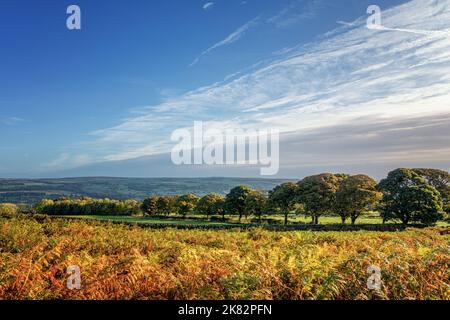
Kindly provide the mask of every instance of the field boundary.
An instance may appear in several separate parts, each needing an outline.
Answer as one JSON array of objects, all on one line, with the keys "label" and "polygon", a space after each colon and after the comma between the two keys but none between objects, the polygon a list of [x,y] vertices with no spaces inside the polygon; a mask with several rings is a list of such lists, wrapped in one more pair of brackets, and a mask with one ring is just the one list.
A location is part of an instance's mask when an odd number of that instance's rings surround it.
[{"label": "field boundary", "polygon": [[256,229],[263,229],[271,231],[348,231],[368,231],[389,232],[402,231],[408,228],[423,229],[429,227],[426,225],[412,224],[408,225],[398,224],[358,224],[354,225],[348,224],[320,224],[316,225],[308,224],[274,225],[246,224],[203,225],[187,224],[150,223],[125,221],[116,221],[112,220],[108,221],[99,219],[90,219],[74,217],[50,216],[40,217],[38,218],[46,218],[68,220],[78,220],[98,222],[99,223],[135,226],[146,229],[166,229],[195,230],[228,230],[239,229],[243,230]]}]

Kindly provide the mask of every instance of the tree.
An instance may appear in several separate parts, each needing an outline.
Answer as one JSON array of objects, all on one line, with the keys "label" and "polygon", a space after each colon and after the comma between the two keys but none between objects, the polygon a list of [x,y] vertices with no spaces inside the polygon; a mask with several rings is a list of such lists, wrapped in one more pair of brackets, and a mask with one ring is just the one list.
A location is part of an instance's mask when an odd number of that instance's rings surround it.
[{"label": "tree", "polygon": [[211,193],[206,195],[199,200],[197,207],[198,211],[208,217],[214,215],[222,215],[223,217],[224,210],[223,206],[225,197],[221,195],[215,193]]},{"label": "tree", "polygon": [[33,210],[34,212],[40,214],[49,214],[53,213],[51,212],[54,205],[54,201],[50,199],[42,199],[42,200],[35,204],[34,203]]},{"label": "tree", "polygon": [[319,218],[322,215],[327,214],[331,214],[334,208],[335,196],[341,182],[346,178],[343,174],[338,176],[330,173],[321,174],[307,177],[298,182],[298,198],[300,202],[304,204],[305,212],[311,216],[313,224],[318,224]]},{"label": "tree", "polygon": [[4,203],[0,204],[0,217],[5,217],[9,218],[14,217],[19,213],[19,208],[17,205],[8,203]]},{"label": "tree", "polygon": [[298,189],[299,189],[297,184],[291,182],[287,182],[275,187],[274,189],[269,192],[269,201],[271,208],[281,211],[282,214],[284,214],[284,224],[287,225],[288,221],[288,214],[293,210],[295,205],[297,202]]},{"label": "tree", "polygon": [[141,208],[145,216],[146,215],[154,215],[158,214],[157,203],[159,198],[157,196],[154,196],[144,199],[143,204],[142,202]]},{"label": "tree", "polygon": [[230,214],[235,214],[239,215],[239,220],[240,222],[242,217],[245,213],[245,206],[247,197],[251,193],[252,189],[246,186],[239,186],[234,188],[226,195],[225,202],[225,210]]},{"label": "tree", "polygon": [[417,168],[412,170],[423,178],[427,183],[436,188],[439,192],[441,196],[443,203],[443,208],[448,218],[450,215],[450,173],[447,171],[436,169],[427,169]]},{"label": "tree", "polygon": [[156,204],[157,210],[159,214],[169,215],[171,213],[172,207],[172,198],[168,196],[163,196],[159,197]]},{"label": "tree", "polygon": [[119,200],[118,205],[122,207],[122,211],[121,209],[120,212],[126,215],[133,216],[140,214],[140,209],[139,202],[136,200],[131,199],[120,202]]},{"label": "tree", "polygon": [[261,223],[261,219],[262,215],[266,212],[267,202],[267,197],[265,193],[263,191],[259,190],[252,190],[247,196],[245,204],[245,212],[250,215],[254,215],[254,216],[258,217],[259,223]]},{"label": "tree", "polygon": [[191,194],[187,194],[180,196],[177,200],[177,201],[176,205],[178,209],[178,213],[182,215],[184,217],[189,214],[190,214],[196,209],[199,199],[200,198],[195,195]]},{"label": "tree", "polygon": [[354,175],[356,176],[351,176],[341,182],[336,194],[336,208],[337,212],[341,217],[343,223],[345,223],[346,219],[350,217],[352,225],[354,225],[358,217],[372,209],[374,209],[376,205],[383,195],[377,191],[377,182],[368,176],[364,175]]},{"label": "tree", "polygon": [[393,220],[399,220],[405,225],[411,222],[420,222],[426,224],[432,224],[442,218],[442,207],[443,205],[441,196],[439,192],[436,188],[427,183],[419,174],[410,169],[398,169],[389,173],[387,178],[382,180],[379,184],[378,188],[383,192],[382,205],[382,216],[384,221]]}]

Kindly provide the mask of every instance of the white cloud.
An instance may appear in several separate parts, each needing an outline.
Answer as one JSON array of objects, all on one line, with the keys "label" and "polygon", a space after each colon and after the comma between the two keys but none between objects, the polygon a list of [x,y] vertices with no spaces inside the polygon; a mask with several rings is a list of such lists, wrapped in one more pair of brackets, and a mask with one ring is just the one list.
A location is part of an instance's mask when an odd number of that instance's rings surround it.
[{"label": "white cloud", "polygon": [[[379,121],[393,124],[412,119],[434,119],[450,112],[450,39],[444,31],[450,29],[450,9],[448,1],[416,0],[383,12],[383,22],[386,30],[368,30],[364,18],[352,22],[352,28],[341,28],[312,44],[283,51],[275,60],[233,79],[195,90],[145,109],[138,117],[127,119],[117,126],[93,133],[95,140],[92,144],[101,160],[124,159],[170,151],[170,133],[175,129],[192,126],[194,120],[202,120],[219,127],[262,128],[274,127],[280,129],[284,134],[293,133],[298,137],[346,123],[351,134],[351,124],[357,124],[375,118]],[[386,144],[384,149],[378,149],[375,145],[368,154],[373,161],[385,159],[397,160],[403,157],[412,160],[416,158],[440,159],[448,154],[449,143],[435,148],[425,155],[414,148],[414,141],[408,144],[408,148],[397,152],[386,134],[384,139],[377,142]],[[236,41],[256,21],[252,20],[237,31],[205,52]],[[338,157],[342,163],[356,161],[351,154],[343,153]],[[286,157],[301,159],[304,150],[292,150]],[[422,30],[435,31],[418,33],[395,31],[394,30]]]},{"label": "white cloud", "polygon": [[203,56],[223,46],[226,46],[231,44],[237,41],[251,28],[256,26],[258,22],[259,18],[260,17],[257,17],[249,21],[240,27],[224,39],[215,44],[204,51],[189,65],[193,66],[198,63]]},{"label": "white cloud", "polygon": [[215,3],[213,2],[208,2],[204,4],[202,8],[204,9],[202,10],[208,10],[213,8],[211,7],[213,7]]}]

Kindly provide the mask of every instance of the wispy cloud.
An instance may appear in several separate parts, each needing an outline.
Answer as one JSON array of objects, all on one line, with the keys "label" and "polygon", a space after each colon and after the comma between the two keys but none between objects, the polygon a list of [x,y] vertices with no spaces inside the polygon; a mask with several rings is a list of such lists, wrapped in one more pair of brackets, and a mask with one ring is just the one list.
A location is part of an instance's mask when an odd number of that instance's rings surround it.
[{"label": "wispy cloud", "polygon": [[311,19],[315,17],[318,9],[324,7],[324,2],[321,0],[293,0],[289,5],[285,7],[276,14],[265,21],[265,22],[274,24],[278,27],[288,27],[306,19]]},{"label": "wispy cloud", "polygon": [[391,31],[404,32],[416,34],[420,35],[433,36],[439,37],[446,36],[450,36],[450,29],[439,31],[441,30],[421,30],[415,29],[395,28],[391,28],[384,26],[378,26],[380,27],[376,28],[377,30],[384,31]]},{"label": "wispy cloud", "polygon": [[336,22],[339,24],[347,27],[353,27],[358,26],[358,23],[356,22],[348,22],[340,20]]},{"label": "wispy cloud", "polygon": [[0,123],[6,125],[11,126],[16,125],[25,121],[25,120],[19,117],[0,117]]},{"label": "wispy cloud", "polygon": [[58,170],[73,167],[77,167],[85,165],[91,162],[91,158],[89,155],[83,154],[74,155],[69,153],[63,153],[59,154],[55,159],[49,162],[42,165],[41,170]]},{"label": "wispy cloud", "polygon": [[213,2],[208,2],[204,4],[202,8],[206,11],[207,10],[212,9],[212,7],[213,7],[215,3]]},{"label": "wispy cloud", "polygon": [[[450,88],[450,39],[446,33],[414,33],[367,29],[363,18],[351,23],[353,28],[340,28],[311,44],[284,50],[271,61],[226,81],[192,91],[145,109],[139,116],[127,119],[117,126],[95,132],[91,144],[99,160],[120,160],[170,151],[170,135],[172,130],[183,127],[191,127],[194,120],[203,120],[207,126],[218,128],[238,127],[243,129],[280,128],[282,136],[294,135],[298,141],[302,137],[310,141],[319,141],[325,131],[329,136],[358,137],[354,142],[361,145],[371,142],[366,158],[356,156],[344,148],[335,152],[341,163],[364,161],[369,154],[372,161],[429,160],[445,158],[449,154],[450,144],[447,139],[442,139],[427,154],[419,151],[429,137],[436,119],[449,114]],[[415,0],[383,12],[383,24],[393,29],[444,31],[450,29],[450,8],[445,1]],[[285,163],[302,162],[304,166],[322,160],[319,152],[314,155],[313,144],[304,143],[296,148],[294,143],[281,157]],[[250,26],[246,24],[240,31],[211,47],[207,52],[237,40]],[[396,140],[388,138],[401,131],[409,133],[401,139],[412,139],[400,149]],[[434,136],[448,134],[437,127]],[[390,128],[381,134],[375,127]],[[364,128],[370,128],[370,132],[364,133]],[[365,126],[354,127],[363,122]],[[372,139],[377,134],[382,138]],[[254,18],[250,25],[258,22]]]},{"label": "wispy cloud", "polygon": [[224,39],[218,42],[202,52],[189,66],[193,66],[198,63],[203,56],[221,47],[229,45],[237,41],[250,29],[258,24],[259,17],[257,17],[249,21],[240,27]]}]

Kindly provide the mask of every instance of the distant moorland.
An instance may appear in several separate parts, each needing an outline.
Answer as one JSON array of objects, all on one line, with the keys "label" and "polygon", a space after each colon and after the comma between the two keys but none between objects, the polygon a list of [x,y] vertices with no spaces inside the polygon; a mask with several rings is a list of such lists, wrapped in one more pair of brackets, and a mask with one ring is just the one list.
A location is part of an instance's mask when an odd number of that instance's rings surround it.
[{"label": "distant moorland", "polygon": [[107,198],[123,200],[128,199],[142,200],[150,195],[173,195],[182,194],[188,192],[201,196],[211,192],[222,194],[226,194],[229,190],[238,185],[246,185],[255,189],[269,190],[273,188],[277,185],[288,180],[272,179],[230,178],[121,178],[99,177],[84,178],[46,179],[0,179],[0,203],[33,204],[45,198],[58,198],[63,196],[72,197],[78,197]]}]

